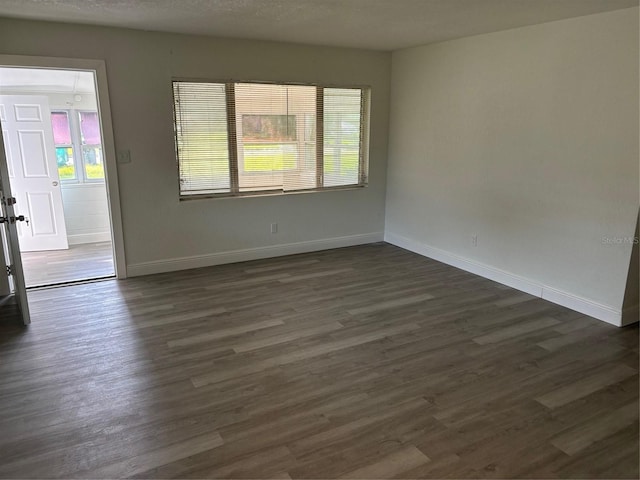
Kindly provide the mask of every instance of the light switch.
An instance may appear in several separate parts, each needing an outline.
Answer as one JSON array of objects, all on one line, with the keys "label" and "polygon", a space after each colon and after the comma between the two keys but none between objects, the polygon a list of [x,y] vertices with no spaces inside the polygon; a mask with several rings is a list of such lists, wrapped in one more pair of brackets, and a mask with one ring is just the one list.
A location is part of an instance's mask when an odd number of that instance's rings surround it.
[{"label": "light switch", "polygon": [[118,163],[122,164],[127,163],[131,163],[131,155],[130,150],[122,150],[117,152],[117,159]]}]

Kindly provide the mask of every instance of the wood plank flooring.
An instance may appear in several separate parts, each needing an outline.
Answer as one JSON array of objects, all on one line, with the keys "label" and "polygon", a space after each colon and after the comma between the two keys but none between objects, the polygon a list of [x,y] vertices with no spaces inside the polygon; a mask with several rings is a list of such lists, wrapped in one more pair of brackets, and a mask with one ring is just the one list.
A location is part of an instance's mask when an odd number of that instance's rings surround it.
[{"label": "wood plank flooring", "polygon": [[487,280],[383,243],[253,262],[29,292],[33,323],[29,328],[20,327],[10,304],[0,308],[0,478],[638,478],[638,326],[617,328]]},{"label": "wood plank flooring", "polygon": [[38,252],[21,252],[27,288],[71,282],[75,281],[113,276],[115,272],[113,258],[112,242],[95,243],[72,245],[66,250],[58,250]]}]

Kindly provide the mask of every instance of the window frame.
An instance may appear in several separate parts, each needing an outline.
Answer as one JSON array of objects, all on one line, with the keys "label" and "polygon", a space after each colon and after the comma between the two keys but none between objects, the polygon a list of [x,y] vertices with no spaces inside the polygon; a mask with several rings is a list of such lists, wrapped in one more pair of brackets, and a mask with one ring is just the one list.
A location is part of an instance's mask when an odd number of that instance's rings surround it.
[{"label": "window frame", "polygon": [[[182,201],[205,199],[291,195],[367,188],[369,181],[369,155],[371,96],[371,86],[358,84],[335,84],[254,80],[222,80],[182,77],[172,77],[170,86],[171,90],[174,139],[174,151],[176,164],[178,199]],[[240,163],[236,138],[236,122],[231,120],[236,118],[235,86],[239,83],[292,86],[303,86],[316,87],[316,106],[322,103],[323,109],[316,108],[316,134],[315,138],[316,162],[316,187],[296,190],[270,189],[250,191],[239,191],[239,173]],[[179,82],[213,84],[223,84],[225,88],[229,162],[229,192],[185,194],[181,190],[180,159],[178,145],[178,122],[174,84]],[[317,128],[323,121],[324,114],[323,91],[327,89],[357,89],[361,91],[358,172],[358,184],[324,186],[324,143],[323,128]]]}]

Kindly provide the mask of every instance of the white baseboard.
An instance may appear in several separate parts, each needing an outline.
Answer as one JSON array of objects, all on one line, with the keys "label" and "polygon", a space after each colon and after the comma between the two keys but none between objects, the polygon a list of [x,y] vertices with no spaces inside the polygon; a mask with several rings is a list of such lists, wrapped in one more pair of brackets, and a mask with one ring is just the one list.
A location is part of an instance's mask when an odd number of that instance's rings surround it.
[{"label": "white baseboard", "polygon": [[99,233],[80,234],[68,235],[67,237],[69,245],[74,245],[92,243],[108,242],[111,241],[111,236],[110,232],[97,232]]},{"label": "white baseboard", "polygon": [[579,312],[619,327],[623,326],[622,319],[622,311],[613,307],[601,304],[597,302],[566,292],[547,286],[543,286],[543,291],[542,298],[551,302]]},{"label": "white baseboard", "polygon": [[[385,232],[384,238],[386,242],[469,272],[497,282],[590,316],[616,326],[622,326],[633,322],[633,319],[624,324],[621,310],[548,286],[522,276],[518,275],[484,264],[468,259],[391,232]],[[638,321],[637,309],[636,305],[635,321]],[[628,318],[633,318],[631,313]]]},{"label": "white baseboard", "polygon": [[383,231],[370,233],[300,242],[237,250],[208,254],[131,264],[127,265],[127,275],[131,277],[204,267],[296,254],[371,243],[383,241]]}]

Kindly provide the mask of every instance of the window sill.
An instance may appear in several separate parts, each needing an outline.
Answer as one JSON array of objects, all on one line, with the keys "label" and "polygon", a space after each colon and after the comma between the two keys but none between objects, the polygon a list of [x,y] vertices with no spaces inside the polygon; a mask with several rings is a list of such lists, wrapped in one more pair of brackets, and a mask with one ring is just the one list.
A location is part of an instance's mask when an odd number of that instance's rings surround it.
[{"label": "window sill", "polygon": [[321,193],[341,191],[352,190],[361,190],[368,187],[368,183],[363,185],[353,185],[321,188],[291,191],[273,190],[267,190],[263,192],[247,192],[233,193],[211,194],[204,194],[180,196],[179,201],[188,201],[208,199],[219,199],[242,198],[262,197],[273,196],[284,196],[317,193]]}]

